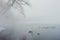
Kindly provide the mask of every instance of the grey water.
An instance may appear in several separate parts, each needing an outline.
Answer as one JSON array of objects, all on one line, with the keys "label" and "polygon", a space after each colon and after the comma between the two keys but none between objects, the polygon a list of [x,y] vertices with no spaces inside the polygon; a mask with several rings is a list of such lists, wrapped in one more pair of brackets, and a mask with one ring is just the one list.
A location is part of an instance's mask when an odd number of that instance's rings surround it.
[{"label": "grey water", "polygon": [[[27,39],[30,40],[60,40],[60,24],[46,24],[34,23],[25,23],[24,25],[28,30],[28,32],[30,28],[31,30],[29,31],[33,31],[27,34]],[[25,30],[26,30],[26,29],[25,28]]]}]

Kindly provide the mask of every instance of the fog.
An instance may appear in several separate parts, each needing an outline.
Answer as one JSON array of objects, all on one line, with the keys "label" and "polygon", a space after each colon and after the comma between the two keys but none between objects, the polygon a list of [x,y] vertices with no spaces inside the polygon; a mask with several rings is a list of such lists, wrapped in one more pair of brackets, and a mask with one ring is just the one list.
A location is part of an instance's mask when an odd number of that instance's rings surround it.
[{"label": "fog", "polygon": [[[59,2],[60,0],[31,0],[32,8],[31,11],[29,10],[28,12],[26,11],[27,13],[26,14],[28,18],[32,18],[33,20],[35,20],[35,21],[39,21],[40,23],[53,23],[53,24],[59,24],[60,23],[60,18],[59,17],[60,17],[60,11],[59,11],[60,10],[60,5],[59,4],[60,4],[60,2]],[[31,11],[33,11],[31,12]]]},{"label": "fog", "polygon": [[[60,10],[59,12],[60,8],[60,0],[32,0],[30,1],[32,5],[32,9],[27,8],[25,11],[26,11],[26,18],[25,22],[28,24],[32,24],[29,26],[34,25],[36,26],[32,26],[32,29],[35,31],[33,32],[37,32],[35,34],[39,32],[40,34],[40,39],[43,40],[59,40],[60,38],[60,34],[59,29],[60,31],[60,25],[59,27],[60,23]],[[49,27],[55,27],[54,29]],[[48,27],[46,30],[45,27]],[[39,26],[40,28],[41,29],[38,28]],[[27,11],[28,9],[28,13]],[[37,25],[38,25],[38,26],[37,27]],[[51,26],[51,25],[52,25],[53,26]],[[42,27],[44,28],[41,28]],[[37,38],[37,40],[38,40],[38,39]]]},{"label": "fog", "polygon": [[1,25],[0,30],[1,30],[0,33],[0,39],[3,40],[60,40],[60,30],[59,32],[60,28],[60,17],[59,19],[60,15],[59,17],[60,10],[59,12],[60,8],[60,4],[59,6],[60,2],[59,3],[60,0],[30,0],[31,6],[23,5],[24,12],[23,10],[24,14],[24,16],[21,12],[20,14],[21,9],[19,9],[19,5],[16,5],[16,7],[12,7],[3,15],[4,14],[0,14],[0,27]]}]

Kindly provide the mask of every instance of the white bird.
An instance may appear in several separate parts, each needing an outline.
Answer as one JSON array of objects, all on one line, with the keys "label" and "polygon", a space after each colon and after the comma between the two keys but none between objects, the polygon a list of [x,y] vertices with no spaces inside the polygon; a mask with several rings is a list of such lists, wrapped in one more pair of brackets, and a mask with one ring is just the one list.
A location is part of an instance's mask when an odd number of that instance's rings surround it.
[{"label": "white bird", "polygon": [[[20,24],[21,24],[21,21],[23,21],[24,18],[23,15],[24,15],[24,11],[22,5],[25,5],[26,4],[29,5],[28,1],[25,0],[0,0],[0,24],[1,26],[0,26],[0,40],[22,40],[21,38],[24,38],[23,35],[27,35],[25,34],[27,32],[23,33],[25,30],[22,30],[23,29],[23,27],[22,28]],[[16,7],[17,7],[17,8]],[[20,10],[19,10],[20,9]],[[19,10],[19,11],[18,10]],[[20,12],[19,12],[20,11]],[[20,14],[21,13],[21,14]]]}]

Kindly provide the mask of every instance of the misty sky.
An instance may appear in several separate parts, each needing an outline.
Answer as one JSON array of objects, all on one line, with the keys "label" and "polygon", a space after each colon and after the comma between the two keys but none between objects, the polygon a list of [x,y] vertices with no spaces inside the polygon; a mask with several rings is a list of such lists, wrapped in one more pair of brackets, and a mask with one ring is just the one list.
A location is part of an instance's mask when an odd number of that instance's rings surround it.
[{"label": "misty sky", "polygon": [[[26,12],[25,10],[26,14],[25,12],[27,18],[30,18],[33,20],[38,21],[42,23],[54,23],[59,24],[60,22],[60,0],[32,0],[30,1],[32,5],[32,8],[28,8],[30,7],[26,8]],[[27,11],[28,11],[28,12],[27,13]],[[29,19],[29,20],[30,20],[31,19]]]}]

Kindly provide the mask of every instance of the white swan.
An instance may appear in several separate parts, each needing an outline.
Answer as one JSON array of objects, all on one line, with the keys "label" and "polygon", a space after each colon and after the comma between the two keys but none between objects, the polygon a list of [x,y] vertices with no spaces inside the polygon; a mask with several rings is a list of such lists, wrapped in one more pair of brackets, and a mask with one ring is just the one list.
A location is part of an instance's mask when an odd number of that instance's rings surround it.
[{"label": "white swan", "polygon": [[[0,29],[1,27],[0,36],[0,40],[24,40],[20,38],[23,38],[21,37],[26,38],[22,36],[27,34],[24,34],[27,32],[23,33],[25,30],[22,29],[24,28],[20,26],[22,25],[20,25],[22,21],[24,18],[24,13],[22,7],[23,4],[24,6],[24,3],[28,5],[30,4],[25,0],[0,0]],[[19,10],[19,8],[20,8],[20,9]],[[21,13],[21,14],[20,15],[20,13]]]}]

